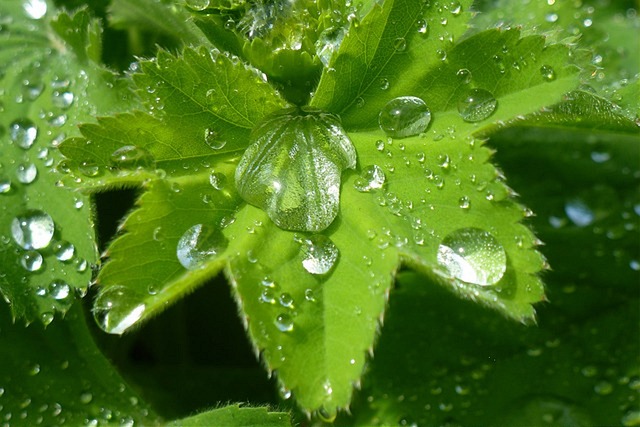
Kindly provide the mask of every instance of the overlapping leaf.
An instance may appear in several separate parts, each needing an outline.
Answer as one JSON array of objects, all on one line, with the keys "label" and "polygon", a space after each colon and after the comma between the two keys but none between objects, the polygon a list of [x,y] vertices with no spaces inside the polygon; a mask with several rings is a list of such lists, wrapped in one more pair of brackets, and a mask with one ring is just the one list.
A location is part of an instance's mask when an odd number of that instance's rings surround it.
[{"label": "overlapping leaf", "polygon": [[[59,186],[65,170],[56,146],[66,137],[77,134],[75,124],[90,121],[96,112],[111,113],[117,108],[128,108],[131,104],[127,92],[113,75],[93,62],[100,54],[100,25],[85,12],[68,15],[63,13],[56,15],[51,5],[43,1],[28,2],[2,2],[0,14],[13,18],[10,23],[2,23],[0,61],[0,72],[3,76],[0,125],[2,130],[0,144],[0,180],[2,184],[0,200],[0,259],[3,269],[0,279],[0,292],[9,303],[14,317],[23,317],[28,323],[39,317],[44,323],[50,323],[56,311],[65,312],[75,299],[75,292],[84,293],[91,278],[91,267],[96,261],[96,251],[88,198]],[[21,241],[30,238],[39,239],[35,246]]]},{"label": "overlapping leaf", "polygon": [[[545,262],[534,248],[538,240],[520,222],[529,212],[510,199],[511,193],[490,161],[491,152],[475,137],[499,122],[536,111],[555,102],[575,84],[575,71],[567,67],[567,48],[545,44],[542,37],[519,38],[518,31],[493,30],[473,36],[449,49],[437,36],[459,38],[469,8],[427,8],[423,2],[389,1],[374,7],[358,26],[354,25],[321,81],[312,103],[339,115],[358,152],[359,171],[343,175],[340,212],[335,222],[320,235],[298,234],[278,229],[261,210],[241,202],[232,180],[239,153],[247,146],[250,129],[265,115],[285,105],[272,88],[237,59],[203,49],[187,49],[178,57],[161,52],[156,61],[144,61],[134,79],[150,112],[108,118],[82,128],[83,138],[66,141],[63,150],[78,177],[88,163],[97,167],[98,175],[81,178],[87,190],[122,184],[144,184],[145,191],[123,225],[123,233],[108,247],[109,260],[97,278],[103,287],[94,311],[104,330],[117,333],[151,316],[224,268],[232,284],[252,341],[271,371],[277,371],[284,398],[294,395],[302,408],[330,419],[350,402],[353,386],[359,384],[367,350],[371,351],[396,270],[403,260],[460,295],[492,307],[523,322],[533,320],[532,304],[544,298],[538,274]],[[420,95],[433,110],[433,123],[424,135],[391,141],[376,127],[379,108],[396,95]],[[491,91],[498,104],[490,118],[474,123],[464,122],[457,111],[458,101],[471,86]],[[483,262],[474,265],[475,280],[447,264],[446,247],[453,240],[477,248]],[[374,186],[362,186],[366,170],[375,166],[385,175]],[[418,54],[429,47],[442,47],[446,57],[423,61]],[[141,154],[122,168],[121,148]],[[422,39],[420,20],[427,20],[431,33]],[[381,77],[390,80],[387,92],[380,88]],[[462,82],[457,75],[462,68],[470,74]]]}]

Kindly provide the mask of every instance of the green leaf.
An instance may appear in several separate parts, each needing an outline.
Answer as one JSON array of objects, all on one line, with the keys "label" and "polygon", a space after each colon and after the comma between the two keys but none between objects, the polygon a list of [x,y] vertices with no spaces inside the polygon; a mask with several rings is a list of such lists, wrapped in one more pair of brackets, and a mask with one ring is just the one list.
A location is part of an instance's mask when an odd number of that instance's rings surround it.
[{"label": "green leaf", "polygon": [[353,23],[334,58],[325,69],[311,103],[315,107],[340,114],[346,127],[355,128],[367,128],[373,125],[372,120],[388,100],[401,95],[414,95],[415,87],[426,71],[440,63],[442,55],[449,51],[454,41],[464,33],[469,16],[470,1],[454,2],[438,5],[415,0],[385,1],[382,6],[376,4],[360,23]]},{"label": "green leaf", "polygon": [[100,188],[139,183],[157,176],[177,177],[197,173],[202,169],[210,169],[217,159],[235,155],[247,147],[251,130],[257,120],[274,110],[286,105],[254,70],[223,54],[202,49],[186,49],[179,58],[161,50],[156,60],[141,62],[142,73],[134,75],[139,95],[150,107],[150,113],[138,112],[99,120],[97,124],[81,125],[82,138],[66,140],[60,150],[71,160],[69,166],[77,176],[88,181],[83,187]]},{"label": "green leaf", "polygon": [[210,44],[202,32],[193,22],[189,20],[187,11],[176,2],[145,0],[130,1],[126,0],[114,0],[110,5],[110,22],[115,28],[126,29],[137,28],[154,33],[167,35],[177,42],[197,46]]},{"label": "green leaf", "polygon": [[81,309],[76,306],[69,311],[65,318],[51,324],[46,330],[39,323],[26,327],[12,322],[7,306],[0,306],[0,339],[3,344],[0,350],[0,411],[4,423],[15,425],[81,425],[87,423],[107,424],[112,423],[120,425],[131,423],[149,425],[156,425],[160,420],[131,388],[124,381],[96,346],[89,332]]},{"label": "green leaf", "polygon": [[0,6],[0,14],[14,17],[7,30],[0,33],[0,43],[5,47],[0,54],[3,93],[0,126],[7,133],[0,141],[0,178],[2,185],[0,212],[0,261],[4,270],[0,278],[0,292],[9,303],[14,317],[20,317],[30,322],[37,318],[48,324],[53,320],[55,312],[65,313],[74,301],[76,292],[84,295],[90,282],[92,269],[97,257],[90,206],[88,198],[60,186],[65,170],[57,146],[65,137],[77,134],[75,124],[81,121],[90,121],[96,113],[109,113],[132,104],[121,82],[111,73],[88,61],[99,53],[99,25],[83,10],[71,16],[61,13],[50,20],[49,16],[55,14],[51,6],[41,19],[29,18],[45,12],[47,4],[43,2],[7,2]]},{"label": "green leaf", "polygon": [[276,413],[268,412],[266,408],[256,408],[240,407],[240,405],[234,405],[212,410],[193,416],[183,419],[174,421],[168,424],[168,426],[184,426],[186,425],[196,427],[220,426],[239,427],[280,427],[291,426],[290,416],[285,413]]}]

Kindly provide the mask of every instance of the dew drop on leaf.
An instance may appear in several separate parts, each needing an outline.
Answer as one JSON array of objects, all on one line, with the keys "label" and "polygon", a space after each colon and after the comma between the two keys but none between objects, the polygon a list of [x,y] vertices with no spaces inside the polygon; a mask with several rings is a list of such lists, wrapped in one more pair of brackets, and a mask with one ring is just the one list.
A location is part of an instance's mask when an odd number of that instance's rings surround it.
[{"label": "dew drop on leaf", "polygon": [[207,145],[211,148],[215,150],[220,150],[226,145],[226,141],[221,139],[218,132],[211,128],[207,128],[204,132],[204,140]]},{"label": "dew drop on leaf", "polygon": [[380,111],[378,120],[380,128],[391,138],[403,138],[418,135],[426,130],[431,120],[431,113],[425,102],[421,98],[410,96],[404,96],[395,98],[388,102]]},{"label": "dew drop on leaf", "polygon": [[60,242],[55,242],[52,246],[53,251],[56,258],[60,261],[68,261],[72,259],[75,253],[75,249],[74,245],[69,242],[65,241],[58,241]]},{"label": "dew drop on leaf", "polygon": [[401,52],[405,50],[407,46],[407,44],[406,39],[401,37],[402,38],[396,38],[394,41],[394,48],[397,52]]},{"label": "dew drop on leaf", "polygon": [[155,164],[155,160],[151,154],[146,149],[131,145],[126,145],[115,150],[110,157],[111,163],[114,168],[122,170],[131,170],[139,168],[153,168]]},{"label": "dew drop on leaf", "polygon": [[576,226],[581,227],[585,227],[593,223],[595,219],[595,214],[591,208],[580,198],[573,198],[568,200],[565,204],[565,212],[567,216]]},{"label": "dew drop on leaf", "polygon": [[251,138],[252,143],[242,157],[236,169],[235,180],[238,191],[244,200],[264,210],[275,224],[281,228],[288,230],[317,232],[326,229],[338,215],[341,175],[344,169],[356,167],[356,151],[336,116],[313,109],[287,109],[269,117],[254,129]]},{"label": "dew drop on leaf", "polygon": [[417,26],[417,29],[419,34],[426,35],[428,31],[428,24],[426,21],[426,20],[421,19],[416,22]]},{"label": "dew drop on leaf", "polygon": [[209,181],[213,188],[217,190],[222,190],[225,186],[227,181],[227,177],[223,174],[218,172],[212,171],[209,178]]},{"label": "dew drop on leaf", "polygon": [[69,285],[65,282],[61,280],[55,280],[50,283],[48,287],[48,291],[49,295],[55,299],[60,301],[65,300],[70,297],[71,293],[71,289]]},{"label": "dew drop on leaf", "polygon": [[468,84],[471,82],[472,78],[472,74],[469,69],[464,68],[460,68],[456,73],[456,75],[460,82],[464,84]]},{"label": "dew drop on leaf", "polygon": [[188,7],[194,10],[199,11],[205,10],[205,9],[209,7],[210,3],[210,0],[186,0],[185,2]]},{"label": "dew drop on leaf", "polygon": [[100,293],[94,303],[93,310],[94,318],[101,329],[110,334],[121,334],[136,323],[141,318],[147,306],[141,300],[140,296],[130,289],[123,286],[113,286],[106,289]]},{"label": "dew drop on leaf", "polygon": [[28,0],[23,3],[24,10],[29,18],[38,20],[45,16],[47,12],[47,4],[45,0]]},{"label": "dew drop on leaf", "polygon": [[303,255],[302,265],[306,271],[312,274],[319,275],[327,274],[334,268],[339,256],[339,250],[331,240],[331,239],[323,235],[314,235],[307,238],[298,238],[297,241],[301,244],[301,248]]},{"label": "dew drop on leaf", "polygon": [[386,179],[384,172],[379,166],[375,165],[371,165],[364,167],[360,175],[360,176],[355,179],[354,184],[355,189],[361,192],[368,192],[382,188],[384,186]]},{"label": "dew drop on leaf", "polygon": [[98,166],[95,162],[87,160],[88,161],[83,161],[79,164],[78,168],[80,172],[84,175],[88,177],[94,177],[100,174],[100,170]]},{"label": "dew drop on leaf", "polygon": [[24,184],[30,184],[36,179],[38,172],[36,165],[32,163],[19,164],[16,170],[16,177],[18,181]]},{"label": "dew drop on leaf", "polygon": [[206,261],[212,260],[223,251],[227,247],[228,241],[222,232],[219,227],[210,226],[205,224],[197,224],[188,229],[178,241],[177,250],[177,257],[180,263],[186,268],[190,270],[196,269],[202,267]]},{"label": "dew drop on leaf", "polygon": [[452,1],[449,5],[449,10],[452,15],[457,16],[462,12],[462,7],[459,1]]},{"label": "dew drop on leaf", "polygon": [[550,66],[546,65],[542,65],[540,69],[540,72],[544,80],[550,82],[554,80],[555,80],[556,76],[554,69]]},{"label": "dew drop on leaf", "polygon": [[70,108],[74,101],[75,97],[73,93],[68,91],[54,91],[52,94],[52,104],[56,107],[63,110]]},{"label": "dew drop on leaf", "polygon": [[45,212],[38,210],[29,210],[13,219],[11,226],[11,231],[14,241],[21,247],[28,250],[35,249],[41,249],[47,247],[52,239],[55,227],[52,218]]},{"label": "dew drop on leaf", "polygon": [[11,123],[9,132],[11,140],[23,149],[29,149],[34,143],[38,134],[38,130],[35,124],[30,119],[18,119]]},{"label": "dew drop on leaf", "polygon": [[489,117],[495,110],[497,106],[497,101],[491,92],[484,89],[474,88],[467,92],[460,100],[457,107],[459,113],[463,120],[470,122],[479,122]]},{"label": "dew drop on leaf", "polygon": [[278,329],[282,332],[288,332],[292,331],[294,327],[294,323],[292,318],[289,314],[285,313],[280,313],[282,314],[277,315],[275,320],[275,324]]},{"label": "dew drop on leaf", "polygon": [[11,181],[8,179],[4,178],[0,178],[0,194],[6,194],[10,192],[12,187]]},{"label": "dew drop on leaf", "polygon": [[494,285],[502,278],[506,270],[507,257],[503,247],[491,233],[477,228],[463,228],[455,231],[446,236],[438,247],[437,258],[438,263],[445,269],[448,275],[464,282],[484,286]]},{"label": "dew drop on leaf", "polygon": [[42,267],[43,263],[43,257],[39,252],[35,251],[28,251],[24,253],[20,258],[20,262],[24,269],[30,272],[38,271]]}]

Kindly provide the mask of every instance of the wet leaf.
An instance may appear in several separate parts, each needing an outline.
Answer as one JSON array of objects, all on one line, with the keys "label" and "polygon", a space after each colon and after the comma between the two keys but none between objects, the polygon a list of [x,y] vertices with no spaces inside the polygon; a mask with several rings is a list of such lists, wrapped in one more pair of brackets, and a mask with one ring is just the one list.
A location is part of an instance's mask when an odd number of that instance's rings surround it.
[{"label": "wet leaf", "polygon": [[7,2],[0,6],[0,14],[15,17],[0,34],[0,42],[4,47],[0,55],[1,71],[3,75],[0,125],[3,135],[0,145],[0,260],[4,271],[0,278],[0,292],[9,303],[14,317],[22,318],[28,322],[38,319],[47,324],[52,321],[56,312],[66,312],[78,295],[86,293],[97,257],[90,203],[88,197],[60,186],[67,168],[57,148],[63,138],[78,134],[76,127],[77,122],[89,122],[97,112],[107,114],[132,105],[122,82],[110,72],[93,62],[100,54],[100,25],[84,11],[71,15],[56,12],[44,1],[31,2]]}]

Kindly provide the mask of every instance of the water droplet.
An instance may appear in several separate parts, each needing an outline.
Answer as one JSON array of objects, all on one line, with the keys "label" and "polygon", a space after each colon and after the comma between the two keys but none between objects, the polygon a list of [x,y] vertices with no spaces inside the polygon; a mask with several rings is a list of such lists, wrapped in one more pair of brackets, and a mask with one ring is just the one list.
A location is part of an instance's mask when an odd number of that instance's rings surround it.
[{"label": "water droplet", "polygon": [[211,148],[215,150],[219,150],[223,148],[226,144],[225,140],[220,139],[218,132],[211,128],[207,128],[204,132],[204,140],[207,145]]},{"label": "water droplet", "polygon": [[47,4],[45,0],[27,0],[23,5],[24,10],[29,18],[38,20],[45,16],[47,12]]},{"label": "water droplet", "polygon": [[462,7],[459,1],[452,1],[449,6],[449,10],[452,15],[457,16],[462,12]]},{"label": "water droplet", "polygon": [[209,180],[210,184],[217,190],[221,190],[225,187],[227,180],[227,176],[219,172],[212,171],[210,175]]},{"label": "water droplet", "polygon": [[594,151],[592,152],[591,153],[591,159],[596,163],[604,163],[611,159],[611,157],[610,153],[602,151]]},{"label": "water droplet", "polygon": [[466,95],[462,97],[458,103],[458,111],[464,121],[471,122],[479,122],[491,116],[497,107],[497,101],[491,92],[484,89],[475,88],[468,91]]},{"label": "water droplet", "polygon": [[56,257],[59,261],[68,261],[72,259],[75,253],[75,249],[74,245],[68,242],[63,240],[64,241],[55,242],[52,247],[54,253]]},{"label": "water droplet", "polygon": [[123,286],[113,286],[105,289],[99,294],[94,304],[93,311],[94,318],[101,329],[108,333],[115,334],[122,334],[139,320],[144,313],[146,306],[138,295],[130,289]]},{"label": "water droplet", "polygon": [[450,233],[439,246],[437,256],[438,263],[443,267],[450,276],[465,282],[485,286],[493,285],[502,278],[506,270],[507,257],[504,248],[489,232],[476,228],[463,228]]},{"label": "water droplet", "polygon": [[151,154],[146,149],[131,145],[127,145],[119,148],[112,153],[110,157],[111,163],[114,168],[122,170],[132,170],[140,168],[146,168],[151,169],[155,167],[155,160]]},{"label": "water droplet", "polygon": [[204,265],[206,261],[212,260],[223,251],[227,248],[228,241],[222,232],[219,227],[210,226],[205,224],[197,224],[188,229],[179,240],[177,247],[177,256],[180,263],[186,268],[191,270],[196,269]]},{"label": "water droplet", "polygon": [[9,132],[11,140],[24,149],[29,149],[34,143],[38,134],[38,130],[35,124],[30,119],[18,119],[11,123]]},{"label": "water droplet", "polygon": [[252,132],[253,142],[245,152],[236,169],[235,180],[238,191],[244,200],[263,209],[277,226],[287,230],[318,232],[325,229],[332,223],[337,215],[339,206],[341,175],[344,169],[356,167],[356,151],[336,116],[315,110],[301,109],[289,109],[269,117]]},{"label": "water droplet", "polygon": [[51,324],[54,319],[54,313],[50,312],[43,312],[40,317],[42,322],[44,326],[49,326],[47,325]]},{"label": "water droplet", "polygon": [[407,46],[407,43],[405,39],[405,38],[400,37],[402,38],[396,38],[394,41],[394,48],[397,52],[401,52],[405,50]]},{"label": "water droplet", "polygon": [[28,251],[24,253],[20,258],[20,262],[24,269],[30,272],[37,271],[42,267],[43,263],[43,258],[41,254],[36,251]]},{"label": "water droplet", "polygon": [[17,166],[16,173],[16,177],[18,181],[24,184],[30,184],[36,179],[38,172],[36,165],[32,163],[24,163],[26,164],[21,164]]},{"label": "water droplet", "polygon": [[59,301],[63,301],[70,297],[71,293],[71,289],[69,285],[65,282],[61,280],[54,280],[49,284],[48,289],[48,294],[55,299]]},{"label": "water droplet", "polygon": [[384,106],[380,112],[378,120],[380,128],[390,137],[395,138],[403,138],[418,135],[426,130],[431,120],[431,113],[425,102],[419,98],[411,96],[405,96],[392,99]]},{"label": "water droplet", "polygon": [[12,187],[11,181],[9,179],[1,178],[0,179],[0,194],[6,194],[10,192]]},{"label": "water droplet", "polygon": [[307,238],[299,239],[302,244],[302,252],[304,257],[302,264],[305,270],[309,273],[319,275],[326,274],[334,268],[339,256],[339,250],[331,240],[331,239],[323,235],[314,235]]},{"label": "water droplet", "polygon": [[388,89],[390,85],[389,80],[385,78],[381,78],[380,81],[379,85],[381,90],[386,90]]},{"label": "water droplet", "polygon": [[565,212],[567,216],[576,226],[581,227],[585,227],[593,223],[595,219],[595,214],[587,204],[582,200],[578,198],[574,198],[567,201],[565,205]]},{"label": "water droplet", "polygon": [[600,381],[594,386],[594,390],[597,394],[602,395],[607,395],[611,394],[613,390],[613,386],[610,382],[606,381]]},{"label": "water droplet", "polygon": [[281,306],[288,308],[293,308],[294,304],[294,300],[292,296],[288,293],[285,292],[280,295],[279,301]]},{"label": "water droplet", "polygon": [[70,108],[74,101],[74,93],[67,91],[54,91],[52,94],[52,103],[54,106],[63,110]]},{"label": "water droplet", "polygon": [[305,290],[305,300],[309,301],[310,302],[316,302],[315,294],[314,293],[312,289],[309,288]]},{"label": "water droplet", "polygon": [[41,249],[47,247],[52,239],[55,227],[52,218],[45,212],[38,210],[30,210],[12,220],[11,228],[12,236],[16,243],[21,247],[28,250],[35,249]]},{"label": "water droplet", "polygon": [[201,11],[206,9],[208,8],[210,4],[210,0],[186,0],[186,5],[190,8],[197,11]]},{"label": "water droplet", "polygon": [[630,410],[624,414],[621,420],[621,424],[625,427],[635,427],[640,426],[640,410]]},{"label": "water droplet", "polygon": [[276,318],[274,323],[279,330],[283,332],[288,332],[292,331],[294,327],[294,323],[292,317],[288,314],[284,313],[280,313]]},{"label": "water droplet", "polygon": [[91,402],[93,398],[93,396],[91,392],[85,391],[86,392],[82,392],[80,396],[80,402],[84,404],[87,404]]},{"label": "water droplet", "polygon": [[471,82],[472,78],[472,74],[469,69],[463,68],[457,71],[456,75],[459,80],[460,81],[464,84],[468,84]]},{"label": "water droplet", "polygon": [[426,20],[421,19],[416,22],[417,26],[418,32],[419,33],[423,35],[427,34],[428,30],[428,24],[426,21]]},{"label": "water droplet", "polygon": [[459,200],[459,207],[462,209],[469,209],[471,203],[469,197],[465,196],[461,196]]},{"label": "water droplet", "polygon": [[556,76],[554,69],[550,66],[546,65],[542,65],[540,69],[540,72],[544,80],[548,82],[555,80]]},{"label": "water droplet", "polygon": [[80,172],[84,175],[88,177],[96,177],[100,172],[100,170],[98,166],[95,162],[87,160],[88,161],[83,161],[79,164],[78,168]]},{"label": "water droplet", "polygon": [[354,185],[355,189],[361,192],[368,192],[379,189],[383,187],[385,183],[386,177],[383,171],[379,166],[375,165],[370,165],[363,168],[363,169],[359,177],[354,181]]}]

